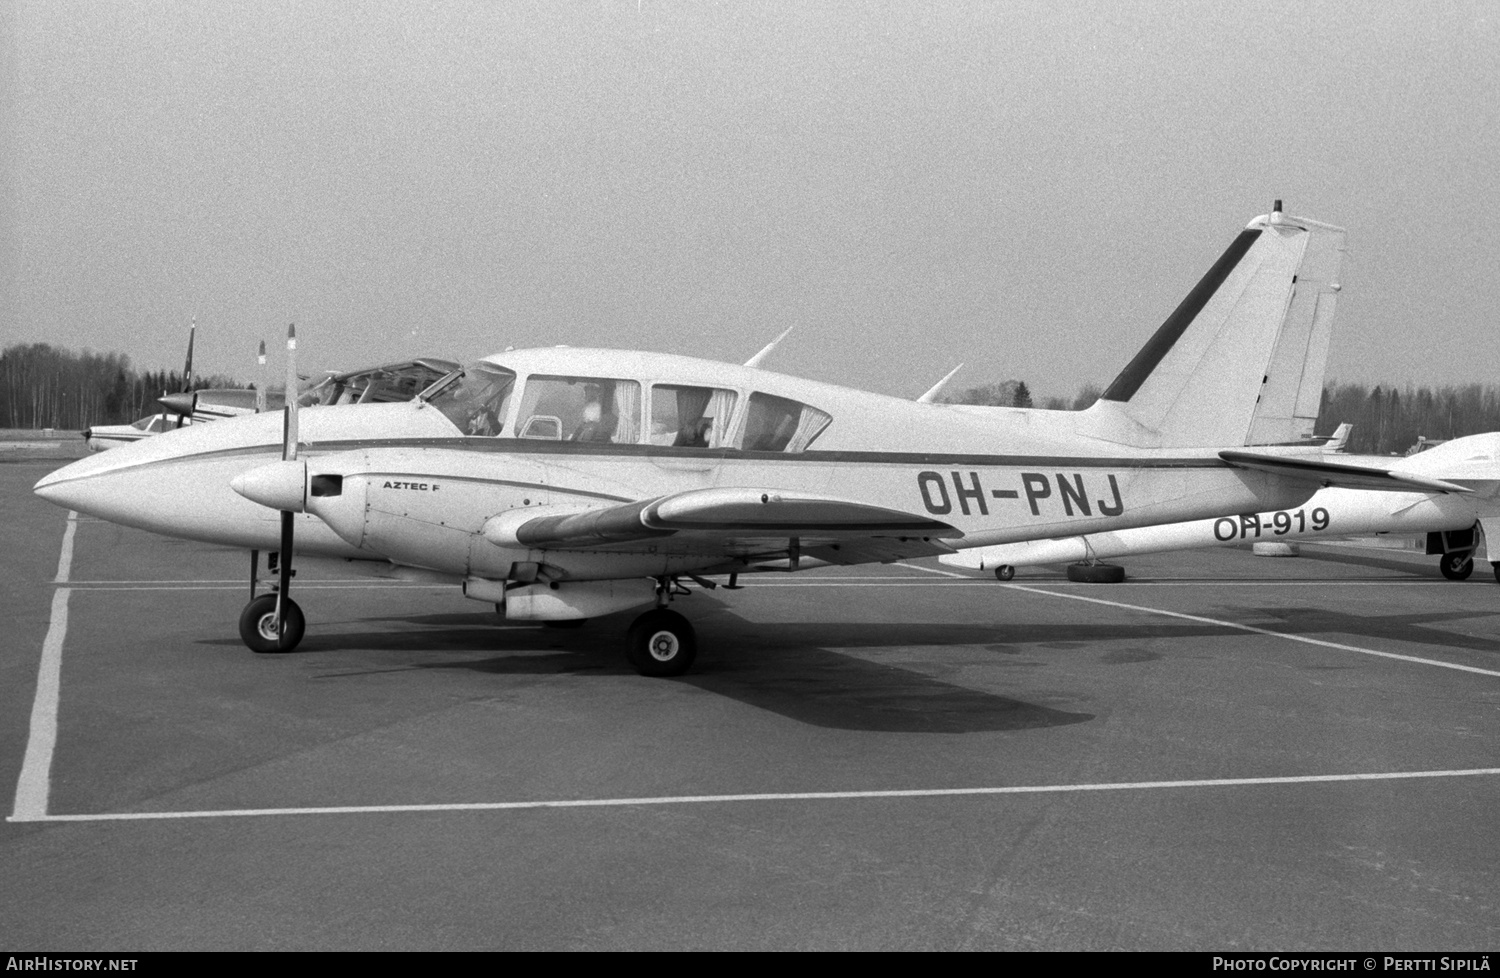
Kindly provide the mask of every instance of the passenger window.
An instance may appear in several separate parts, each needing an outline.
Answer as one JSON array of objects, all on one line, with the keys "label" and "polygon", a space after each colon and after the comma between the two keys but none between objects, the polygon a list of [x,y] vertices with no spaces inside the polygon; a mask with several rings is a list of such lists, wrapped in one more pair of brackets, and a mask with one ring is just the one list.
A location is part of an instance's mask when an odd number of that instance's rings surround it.
[{"label": "passenger window", "polygon": [[501,434],[516,376],[512,371],[490,364],[482,362],[464,369],[454,381],[441,389],[427,401],[436,407],[466,435],[483,436],[495,436]]},{"label": "passenger window", "polygon": [[593,443],[630,444],[639,440],[641,412],[641,389],[637,382],[623,379],[533,375],[527,380],[518,415],[520,437]]},{"label": "passenger window", "polygon": [[754,392],[749,398],[747,414],[740,445],[747,451],[799,452],[806,449],[830,423],[831,417],[826,412],[792,400]]},{"label": "passenger window", "polygon": [[652,389],[650,443],[656,445],[695,448],[717,448],[723,444],[727,427],[736,399],[735,392],[722,389],[673,385],[654,385]]}]

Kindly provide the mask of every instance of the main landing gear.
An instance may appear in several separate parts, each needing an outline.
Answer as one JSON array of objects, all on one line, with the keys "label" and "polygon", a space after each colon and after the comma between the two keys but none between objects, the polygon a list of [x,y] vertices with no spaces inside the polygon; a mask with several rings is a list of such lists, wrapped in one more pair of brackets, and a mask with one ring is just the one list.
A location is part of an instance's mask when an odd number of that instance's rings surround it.
[{"label": "main landing gear", "polygon": [[628,631],[626,655],[629,662],[641,675],[651,677],[672,677],[682,675],[691,667],[697,653],[695,632],[690,622],[681,614],[666,608],[656,608],[641,615],[633,622]]},{"label": "main landing gear", "polygon": [[[692,593],[669,577],[657,578],[656,597],[657,607],[638,616],[627,631],[626,658],[640,675],[651,677],[675,677],[687,672],[695,660],[697,651],[695,630],[689,620],[666,606],[671,597]],[[695,578],[700,584],[712,588],[717,584],[700,578]]]},{"label": "main landing gear", "polygon": [[[1471,576],[1474,566],[1473,555],[1471,551],[1445,553],[1441,558],[1439,567],[1443,576],[1449,580],[1460,581],[1465,580]],[[1500,569],[1497,569],[1497,578],[1500,578]]]}]

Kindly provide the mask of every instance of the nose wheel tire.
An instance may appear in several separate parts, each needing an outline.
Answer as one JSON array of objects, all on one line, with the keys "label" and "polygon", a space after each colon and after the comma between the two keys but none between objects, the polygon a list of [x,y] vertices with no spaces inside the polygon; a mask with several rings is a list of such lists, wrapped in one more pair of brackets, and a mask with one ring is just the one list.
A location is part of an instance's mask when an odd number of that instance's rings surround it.
[{"label": "nose wheel tire", "polygon": [[691,623],[680,614],[666,609],[655,609],[639,616],[631,626],[628,633],[627,656],[630,663],[641,675],[653,677],[668,677],[682,675],[691,667],[696,655],[696,637]]},{"label": "nose wheel tire", "polygon": [[1003,564],[996,567],[994,571],[994,575],[998,580],[1003,582],[1012,580],[1015,575],[1015,568],[1011,565]]},{"label": "nose wheel tire", "polygon": [[246,646],[256,653],[283,653],[292,651],[300,642],[305,632],[305,619],[298,605],[289,598],[283,600],[285,629],[278,634],[277,621],[277,595],[273,593],[259,596],[246,605],[239,619],[239,633]]},{"label": "nose wheel tire", "polygon": [[1448,553],[1441,558],[1440,567],[1443,576],[1449,580],[1460,581],[1467,579],[1473,572],[1473,560],[1472,553]]}]

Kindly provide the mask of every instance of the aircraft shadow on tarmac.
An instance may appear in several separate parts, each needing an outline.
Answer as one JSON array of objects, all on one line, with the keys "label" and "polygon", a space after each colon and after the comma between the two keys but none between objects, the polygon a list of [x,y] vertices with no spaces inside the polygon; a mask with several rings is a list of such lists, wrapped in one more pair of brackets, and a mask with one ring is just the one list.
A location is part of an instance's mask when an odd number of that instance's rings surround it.
[{"label": "aircraft shadow on tarmac", "polygon": [[1480,612],[1468,610],[1419,614],[1406,613],[1387,615],[1351,614],[1334,608],[1299,608],[1269,606],[1251,610],[1262,618],[1261,628],[1268,622],[1282,622],[1284,627],[1270,629],[1297,635],[1336,636],[1346,638],[1365,638],[1416,644],[1421,646],[1467,650],[1488,653],[1500,653],[1500,640],[1448,631],[1434,626],[1469,619],[1492,617],[1499,612]]},{"label": "aircraft shadow on tarmac", "polygon": [[[1087,722],[1094,716],[988,692],[941,678],[969,666],[1024,670],[1043,666],[1043,657],[1080,654],[1106,666],[1126,666],[1164,657],[1148,648],[1149,640],[1237,635],[1233,629],[1193,622],[1142,622],[1130,625],[1081,623],[759,622],[746,620],[712,600],[691,606],[703,651],[693,671],[678,681],[808,724],[839,729],[885,732],[954,733],[1045,728]],[[467,670],[500,676],[573,674],[637,679],[619,651],[630,613],[601,618],[577,629],[551,629],[528,623],[508,623],[487,612],[361,618],[324,624],[343,627],[321,635],[312,632],[292,658],[335,651],[413,654],[410,661],[393,666],[387,655],[379,668],[341,671],[335,675],[432,669]],[[868,651],[910,649],[909,665],[873,661],[841,649]],[[478,658],[442,658],[453,652],[492,653]],[[231,640],[210,640],[207,644],[234,646]],[[922,648],[942,653],[924,656]]]},{"label": "aircraft shadow on tarmac", "polygon": [[[884,732],[955,733],[1042,728],[1088,722],[1093,716],[987,692],[941,678],[967,667],[1035,669],[1049,656],[1081,654],[1105,666],[1126,666],[1163,658],[1151,641],[1238,636],[1239,630],[1207,623],[1157,620],[1131,623],[761,622],[746,620],[713,599],[686,606],[698,627],[702,652],[693,672],[677,681],[803,722],[829,728]],[[366,617],[324,623],[330,631],[310,633],[293,658],[337,651],[398,653],[410,660],[394,666],[386,655],[377,669],[340,670],[336,676],[412,670],[467,670],[498,676],[540,676],[566,673],[637,680],[619,650],[631,613],[608,616],[571,630],[504,621],[490,612]],[[1475,617],[1474,611],[1371,617],[1321,609],[1253,608],[1260,622],[1293,635],[1358,636],[1500,653],[1500,643],[1432,628],[1433,624]],[[910,668],[845,652],[910,649]],[[204,643],[236,648],[239,643],[224,639]],[[445,653],[480,653],[478,657],[448,658]],[[940,653],[924,657],[923,648]]]},{"label": "aircraft shadow on tarmac", "polygon": [[[1093,714],[1071,712],[958,685],[910,668],[874,662],[836,650],[902,647],[975,647],[982,658],[1004,657],[1006,666],[1039,665],[1017,660],[1009,642],[1036,641],[1022,636],[1023,627],[913,623],[755,623],[703,602],[694,609],[702,652],[693,672],[678,681],[816,726],[863,731],[953,733],[1044,728],[1093,720]],[[529,623],[508,623],[487,612],[361,618],[324,624],[344,627],[321,635],[311,630],[291,659],[334,652],[415,653],[411,661],[393,666],[388,655],[375,669],[343,669],[322,678],[420,670],[467,670],[499,676],[575,674],[641,681],[625,661],[620,646],[633,614],[607,616],[575,629],[552,629]],[[437,659],[452,652],[498,653],[481,658]],[[205,639],[199,644],[235,648],[238,643],[230,639]],[[1106,661],[1144,661],[1148,655]]]},{"label": "aircraft shadow on tarmac", "polygon": [[[1437,556],[1427,556],[1419,562],[1406,558],[1380,556],[1378,550],[1345,551],[1308,547],[1301,550],[1297,558],[1352,566],[1396,571],[1416,578],[1441,579]],[[1409,555],[1422,556],[1416,551],[1403,551]]]}]

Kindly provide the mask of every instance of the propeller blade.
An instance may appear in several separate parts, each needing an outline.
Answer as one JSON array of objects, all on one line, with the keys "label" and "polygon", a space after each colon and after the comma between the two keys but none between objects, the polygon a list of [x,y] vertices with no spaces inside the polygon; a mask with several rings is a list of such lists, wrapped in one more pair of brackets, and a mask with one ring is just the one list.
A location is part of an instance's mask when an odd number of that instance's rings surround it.
[{"label": "propeller blade", "polygon": [[256,413],[263,413],[268,409],[267,371],[267,357],[265,341],[261,340],[259,344],[258,361],[260,382],[257,388],[256,397]]},{"label": "propeller blade", "polygon": [[294,460],[297,456],[298,426],[297,397],[298,383],[295,360],[296,344],[295,324],[289,324],[287,338],[286,383],[286,407],[283,456],[284,460]]},{"label": "propeller blade", "polygon": [[193,357],[196,328],[196,317],[194,316],[190,325],[190,335],[184,370],[184,383],[182,394],[187,395],[188,410],[184,412],[178,409],[177,405],[168,405],[178,413],[175,428],[181,428],[185,421],[185,417],[192,415],[193,405],[192,391],[193,387]]},{"label": "propeller blade", "polygon": [[194,315],[190,327],[190,337],[187,352],[184,371],[184,391],[191,391],[193,383],[193,357],[196,328],[196,318]]},{"label": "propeller blade", "polygon": [[[287,376],[283,455],[284,461],[294,461],[297,456],[298,426],[297,402],[296,347],[295,324],[289,324],[287,336],[287,351],[286,368]],[[294,512],[284,509],[281,513],[279,573],[276,610],[278,636],[285,636],[286,610],[292,573],[292,555],[294,547]]]},{"label": "propeller blade", "polygon": [[276,610],[278,636],[285,636],[285,603],[289,598],[289,590],[292,573],[292,564],[291,557],[294,540],[294,514],[289,511],[281,511],[280,538],[279,579],[278,584]]}]

